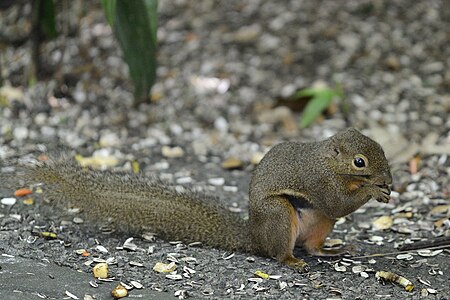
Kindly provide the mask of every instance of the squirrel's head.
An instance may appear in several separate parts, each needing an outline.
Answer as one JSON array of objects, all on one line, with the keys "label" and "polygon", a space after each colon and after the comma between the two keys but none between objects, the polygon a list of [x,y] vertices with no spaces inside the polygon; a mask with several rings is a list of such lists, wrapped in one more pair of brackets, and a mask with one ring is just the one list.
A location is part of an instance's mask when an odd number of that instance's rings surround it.
[{"label": "squirrel's head", "polygon": [[379,144],[368,137],[362,134],[357,130],[353,128],[348,129],[340,132],[327,140],[327,160],[332,171],[337,175],[345,176],[353,179],[361,184],[369,184],[386,187],[392,183],[392,177],[388,163],[383,150]]}]

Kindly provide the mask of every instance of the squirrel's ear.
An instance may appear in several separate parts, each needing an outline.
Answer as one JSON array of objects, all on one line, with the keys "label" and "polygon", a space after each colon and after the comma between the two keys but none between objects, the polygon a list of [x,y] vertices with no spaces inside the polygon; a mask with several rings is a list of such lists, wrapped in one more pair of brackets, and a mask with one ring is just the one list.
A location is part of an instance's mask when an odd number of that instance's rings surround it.
[{"label": "squirrel's ear", "polygon": [[332,142],[328,145],[326,153],[327,157],[333,158],[338,157],[341,153],[341,151],[338,145],[338,143]]}]

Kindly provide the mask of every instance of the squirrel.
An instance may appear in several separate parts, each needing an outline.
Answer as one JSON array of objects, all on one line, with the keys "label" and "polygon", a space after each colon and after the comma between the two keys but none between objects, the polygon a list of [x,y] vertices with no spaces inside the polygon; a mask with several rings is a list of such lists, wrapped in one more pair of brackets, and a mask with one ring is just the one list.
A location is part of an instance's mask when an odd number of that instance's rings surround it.
[{"label": "squirrel", "polygon": [[55,200],[61,200],[81,208],[89,216],[97,220],[111,221],[117,230],[127,232],[141,232],[146,229],[167,240],[180,240],[186,242],[200,242],[204,245],[225,250],[245,252],[265,257],[271,257],[288,266],[306,272],[309,268],[304,260],[293,256],[294,246],[301,246],[311,255],[328,256],[341,255],[343,250],[322,249],[325,239],[332,230],[337,218],[350,214],[372,198],[385,203],[389,202],[392,178],[387,160],[381,146],[355,129],[350,128],[322,141],[306,143],[294,142],[283,142],[273,147],[256,166],[251,179],[249,195],[249,218],[245,220],[218,203],[214,197],[189,190],[182,192],[169,184],[154,178],[138,174],[120,174],[110,171],[101,171],[83,168],[67,159],[39,162],[28,169],[28,176],[48,186],[47,196]]}]

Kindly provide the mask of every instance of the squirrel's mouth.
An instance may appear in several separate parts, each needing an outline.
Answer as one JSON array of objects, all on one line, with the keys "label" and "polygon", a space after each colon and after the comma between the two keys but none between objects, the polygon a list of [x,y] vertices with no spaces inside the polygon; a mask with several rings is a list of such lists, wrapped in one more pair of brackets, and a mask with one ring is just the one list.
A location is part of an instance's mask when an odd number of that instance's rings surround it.
[{"label": "squirrel's mouth", "polygon": [[353,174],[342,174],[340,175],[348,176],[353,179],[350,186],[349,185],[350,190],[354,190],[361,187],[366,186],[374,186],[380,191],[379,195],[372,195],[378,202],[389,203],[391,190],[388,184],[384,183],[386,182],[384,178],[374,178],[370,175],[366,175],[360,174],[357,175]]}]

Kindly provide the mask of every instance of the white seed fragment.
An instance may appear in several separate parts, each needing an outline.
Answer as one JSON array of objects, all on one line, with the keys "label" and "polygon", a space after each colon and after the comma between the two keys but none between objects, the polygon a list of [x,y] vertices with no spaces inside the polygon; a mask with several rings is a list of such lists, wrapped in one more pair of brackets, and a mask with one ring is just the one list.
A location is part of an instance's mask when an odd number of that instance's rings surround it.
[{"label": "white seed fragment", "polygon": [[124,242],[122,247],[127,250],[132,251],[136,251],[137,247],[137,245],[133,243],[132,244],[133,238],[134,237],[131,237],[129,238]]},{"label": "white seed fragment", "polygon": [[396,257],[396,259],[403,260],[412,260],[414,258],[411,254],[407,253],[405,254],[398,254]]},{"label": "white seed fragment", "polygon": [[226,253],[225,252],[222,256],[222,259],[227,260],[228,260],[235,256],[235,253],[230,253],[232,254]]},{"label": "white seed fragment", "polygon": [[221,178],[212,178],[208,179],[208,183],[215,186],[223,186],[225,182],[225,179],[220,177]]},{"label": "white seed fragment", "polygon": [[182,275],[178,274],[169,274],[165,276],[167,277],[166,278],[174,280],[181,280],[183,278]]},{"label": "white seed fragment", "polygon": [[190,274],[193,274],[197,272],[193,269],[186,266],[184,266],[183,269],[184,272],[186,272]]},{"label": "white seed fragment", "polygon": [[443,252],[443,249],[435,250],[434,251],[427,249],[423,249],[425,250],[419,250],[418,253],[420,256],[425,257],[430,257],[435,256]]},{"label": "white seed fragment", "polygon": [[81,255],[86,252],[86,249],[79,249],[75,250],[75,254],[76,253],[78,254]]},{"label": "white seed fragment", "polygon": [[105,247],[101,245],[97,245],[95,249],[100,252],[104,253],[108,253],[108,251]]},{"label": "white seed fragment", "polygon": [[15,199],[17,198],[2,198],[0,201],[0,203],[4,205],[11,206],[15,204],[17,200]]},{"label": "white seed fragment", "polygon": [[366,278],[370,277],[368,276],[370,275],[366,272],[364,271],[359,273],[361,277]]},{"label": "white seed fragment", "polygon": [[337,247],[343,245],[343,243],[342,239],[327,239],[324,244],[324,247],[329,248]]},{"label": "white seed fragment", "polygon": [[341,267],[338,263],[335,263],[334,268],[336,271],[340,272],[344,272],[348,269],[345,268],[347,267],[342,265]]},{"label": "white seed fragment", "polygon": [[73,221],[75,224],[80,224],[84,223],[84,220],[81,218],[79,217],[75,217],[74,216]]},{"label": "white seed fragment", "polygon": [[143,287],[143,286],[140,282],[136,281],[131,281],[130,284],[134,286],[134,287],[138,289],[142,289]]},{"label": "white seed fragment", "polygon": [[142,267],[145,266],[141,263],[135,261],[131,261],[128,263],[132,266]]},{"label": "white seed fragment", "polygon": [[175,290],[174,296],[178,298],[179,299],[186,299],[187,297],[187,295],[186,290],[177,290],[176,292]]},{"label": "white seed fragment", "polygon": [[356,265],[358,266],[353,266],[352,268],[352,272],[356,274],[359,273],[360,273],[366,270],[366,267],[362,265]]},{"label": "white seed fragment", "polygon": [[131,290],[135,287],[134,286],[127,284],[123,282],[120,282],[120,286],[121,284],[125,289],[130,290]]},{"label": "white seed fragment", "polygon": [[98,284],[95,280],[91,280],[89,283],[91,287],[96,288],[98,288],[99,285]]},{"label": "white seed fragment", "polygon": [[66,295],[72,299],[79,299],[77,296],[66,290],[65,293]]}]

